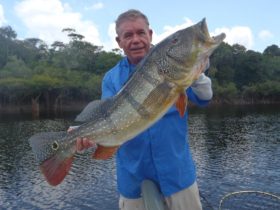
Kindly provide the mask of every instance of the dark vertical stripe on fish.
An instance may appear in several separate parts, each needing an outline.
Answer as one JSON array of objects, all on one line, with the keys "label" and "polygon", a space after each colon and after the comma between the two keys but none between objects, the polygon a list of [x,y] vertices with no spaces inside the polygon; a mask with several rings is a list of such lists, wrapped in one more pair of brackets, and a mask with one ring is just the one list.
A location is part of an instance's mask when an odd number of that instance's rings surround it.
[{"label": "dark vertical stripe on fish", "polygon": [[156,86],[160,84],[161,82],[161,81],[151,76],[148,71],[141,71],[143,72],[139,72],[142,77],[143,78],[150,84],[153,86]]},{"label": "dark vertical stripe on fish", "polygon": [[[162,106],[164,106],[163,102],[169,102],[169,99],[173,97],[172,93],[174,86],[170,85],[172,84],[167,82],[162,82],[153,89],[154,90],[150,92],[148,96],[145,100],[142,105],[143,106],[150,112],[153,111],[157,111],[159,108],[160,110]],[[155,114],[157,113],[152,113]],[[149,111],[150,110],[152,111]]]},{"label": "dark vertical stripe on fish", "polygon": [[134,109],[135,111],[136,109],[137,113],[139,113],[140,116],[144,118],[148,118],[150,115],[150,114],[146,108],[144,106],[134,99],[134,98],[130,93],[128,90],[127,92],[125,88],[123,91],[123,93],[125,97],[124,97],[131,105]]}]

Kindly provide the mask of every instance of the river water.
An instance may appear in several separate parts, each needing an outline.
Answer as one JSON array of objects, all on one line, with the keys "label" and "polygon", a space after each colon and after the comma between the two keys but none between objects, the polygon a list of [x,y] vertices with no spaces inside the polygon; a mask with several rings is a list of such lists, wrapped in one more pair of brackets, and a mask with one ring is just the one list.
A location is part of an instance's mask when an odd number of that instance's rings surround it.
[{"label": "river water", "polygon": [[[211,207],[218,209],[219,202],[224,195],[231,192],[249,190],[268,192],[280,196],[280,106],[266,106],[245,106],[219,107],[203,109],[190,108],[189,126],[190,144],[197,168],[198,182],[205,208]],[[75,114],[71,114],[60,118],[48,118],[36,120],[31,120],[29,116],[0,114],[0,209],[79,209],[118,210],[118,195],[116,188],[115,162],[114,158],[104,161],[91,160],[89,152],[77,155],[71,171],[62,184],[56,187],[49,186],[40,173],[27,140],[33,134],[43,131],[54,131],[65,130],[71,124]]]}]

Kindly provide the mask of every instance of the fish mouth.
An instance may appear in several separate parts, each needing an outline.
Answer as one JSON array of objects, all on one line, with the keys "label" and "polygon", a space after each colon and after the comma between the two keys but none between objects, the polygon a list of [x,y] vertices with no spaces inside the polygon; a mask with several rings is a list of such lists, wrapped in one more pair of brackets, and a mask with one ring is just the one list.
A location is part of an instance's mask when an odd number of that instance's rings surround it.
[{"label": "fish mouth", "polygon": [[213,39],[215,43],[219,44],[225,39],[226,35],[225,33],[222,33],[216,36],[213,36],[212,39]]},{"label": "fish mouth", "polygon": [[218,45],[224,40],[226,36],[225,33],[222,33],[216,36],[210,37],[209,31],[207,26],[206,19],[207,18],[203,18],[198,24],[200,24],[201,29],[205,35],[205,36],[210,38],[211,42],[216,44]]},{"label": "fish mouth", "polygon": [[209,57],[217,47],[222,43],[226,36],[225,33],[222,33],[216,36],[210,37],[209,44],[212,45],[209,49],[208,53],[207,53]]},{"label": "fish mouth", "polygon": [[208,32],[208,27],[206,22],[206,18],[204,18],[197,24],[199,24],[201,29],[203,33],[203,35],[204,33],[206,37],[210,37],[209,30]]}]

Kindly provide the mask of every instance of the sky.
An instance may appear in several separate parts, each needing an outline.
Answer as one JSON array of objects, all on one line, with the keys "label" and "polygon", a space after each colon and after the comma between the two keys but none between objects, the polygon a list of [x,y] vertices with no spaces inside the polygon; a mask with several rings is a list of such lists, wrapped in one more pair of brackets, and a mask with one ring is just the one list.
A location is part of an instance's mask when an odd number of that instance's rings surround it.
[{"label": "sky", "polygon": [[40,38],[49,45],[56,41],[69,42],[66,34],[62,32],[63,28],[74,28],[78,34],[85,36],[85,40],[99,46],[103,46],[105,50],[110,50],[118,46],[115,40],[115,26],[114,22],[119,14],[129,9],[137,9],[146,14],[149,19],[151,28],[153,29],[153,44],[155,44],[170,34],[178,30],[192,25],[200,21],[201,19],[206,18],[210,34],[213,36],[223,32],[227,35],[225,42],[231,45],[236,43],[245,46],[247,50],[251,50],[262,52],[267,47],[273,44],[280,46],[280,1],[276,0],[202,0],[198,1],[194,0],[190,1],[186,0],[140,0],[136,1],[128,0],[0,0],[0,27],[9,25],[17,32],[17,39],[34,38]]}]

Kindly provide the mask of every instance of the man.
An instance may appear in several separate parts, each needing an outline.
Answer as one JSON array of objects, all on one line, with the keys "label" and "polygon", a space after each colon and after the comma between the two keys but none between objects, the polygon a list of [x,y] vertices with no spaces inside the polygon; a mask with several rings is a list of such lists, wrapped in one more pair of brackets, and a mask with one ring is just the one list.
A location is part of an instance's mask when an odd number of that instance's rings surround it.
[{"label": "man", "polygon": [[[148,179],[152,180],[158,186],[165,198],[166,204],[170,210],[193,210],[202,209],[201,206],[196,179],[195,167],[191,155],[188,143],[187,124],[187,112],[182,118],[173,106],[160,120],[147,130],[120,146],[116,153],[117,173],[117,181],[118,189],[121,195],[119,205],[121,210],[144,210],[144,205],[142,200],[140,187],[143,180]],[[138,10],[129,10],[120,15],[116,21],[116,31],[117,35],[116,40],[120,48],[122,48],[126,56],[117,65],[107,72],[103,79],[102,86],[102,100],[114,96],[121,89],[133,72],[135,67],[150,50],[153,32],[149,27],[149,23],[147,17]],[[199,78],[187,91],[187,96],[192,102],[201,106],[206,105],[212,97],[211,80],[203,74]],[[77,139],[77,151],[81,150],[91,145],[87,139]]]}]

